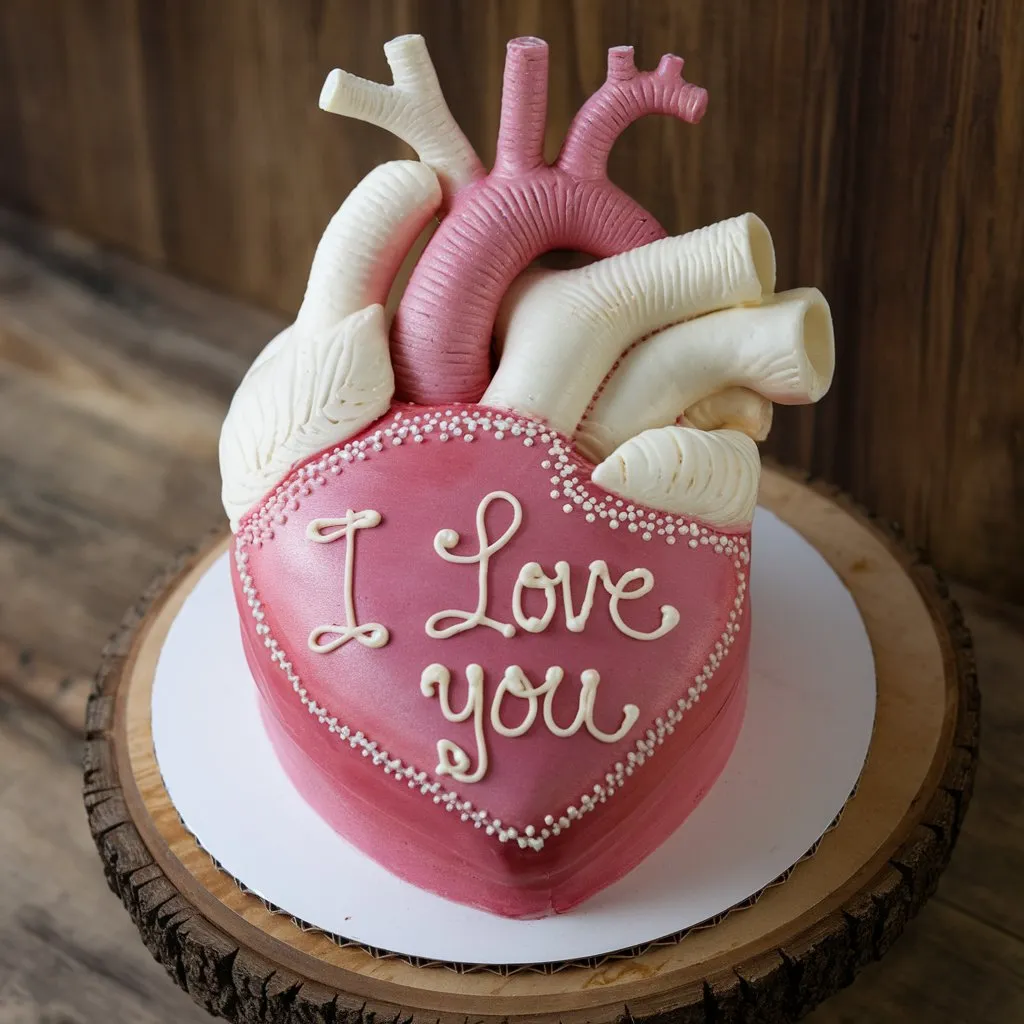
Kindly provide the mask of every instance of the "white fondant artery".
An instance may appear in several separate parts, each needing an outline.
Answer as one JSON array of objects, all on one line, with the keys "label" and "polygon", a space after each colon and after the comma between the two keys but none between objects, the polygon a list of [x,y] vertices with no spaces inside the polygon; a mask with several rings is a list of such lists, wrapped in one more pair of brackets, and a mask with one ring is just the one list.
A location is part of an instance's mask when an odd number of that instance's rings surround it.
[{"label": "white fondant artery", "polygon": [[449,198],[459,188],[485,173],[473,148],[453,118],[445,101],[423,37],[419,35],[402,35],[386,43],[384,50],[395,83],[390,86],[365,80],[340,69],[331,70],[322,89],[318,105],[326,111],[359,119],[386,129],[412,147],[423,162],[437,173]]},{"label": "white fondant artery", "polygon": [[668,426],[646,431],[626,441],[594,469],[592,479],[602,487],[635,501],[677,513],[695,516],[722,528],[745,526],[752,521],[757,499],[761,465],[759,453],[753,440],[744,433],[734,430],[704,431],[688,427]]},{"label": "white fondant artery", "polygon": [[834,368],[834,333],[829,307],[818,289],[803,288],[770,296],[761,303],[717,311],[661,330],[629,350],[609,378],[577,431],[577,441],[586,455],[597,461],[645,429],[671,425],[698,401],[728,386],[742,385],[773,401],[788,404],[815,403],[829,388]]},{"label": "white fondant artery", "polygon": [[[572,435],[606,376],[624,350],[644,336],[678,321],[739,303],[757,301],[774,289],[775,271],[774,251],[768,229],[755,215],[747,214],[677,237],[662,239],[576,270],[523,275],[506,296],[495,331],[503,343],[500,365],[482,401],[545,420],[564,433]],[[661,383],[657,375],[649,375],[644,384],[657,389]],[[684,411],[680,407],[669,422]]]},{"label": "white fondant artery", "polygon": [[404,256],[442,201],[437,177],[423,164],[401,160],[376,168],[353,190],[328,225],[315,254],[304,299],[294,324],[274,338],[256,359],[234,396],[220,434],[219,451],[223,505],[234,530],[245,513],[297,464],[330,446],[346,440],[386,413],[395,387],[383,306]]},{"label": "white fondant artery", "polygon": [[765,441],[770,431],[773,418],[773,403],[756,392],[747,388],[736,386],[727,388],[701,399],[686,409],[679,424],[705,430],[734,429],[744,433],[755,441]]}]

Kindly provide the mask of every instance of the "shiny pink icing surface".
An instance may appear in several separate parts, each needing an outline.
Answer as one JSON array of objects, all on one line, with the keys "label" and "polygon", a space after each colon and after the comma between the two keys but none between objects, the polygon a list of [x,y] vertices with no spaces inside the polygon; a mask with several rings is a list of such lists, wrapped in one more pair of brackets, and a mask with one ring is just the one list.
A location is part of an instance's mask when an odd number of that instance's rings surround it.
[{"label": "shiny pink icing surface", "polygon": [[[746,689],[748,531],[727,533],[618,499],[589,482],[590,467],[566,438],[520,416],[477,406],[404,406],[351,441],[297,469],[239,526],[233,572],[245,646],[275,749],[301,793],[337,831],[401,877],[445,896],[509,916],[534,916],[568,909],[617,879],[668,837],[699,801],[728,759],[741,721]],[[512,591],[521,566],[535,561],[551,576],[556,562],[569,563],[574,605],[580,607],[594,560],[606,561],[612,581],[639,567],[654,574],[650,593],[618,605],[625,624],[641,632],[658,628],[663,604],[678,609],[680,623],[659,639],[641,640],[623,634],[611,620],[608,592],[598,583],[592,612],[580,633],[566,628],[561,593],[549,628],[507,636],[483,625],[444,639],[427,636],[425,622],[443,609],[473,611],[479,596],[478,564],[451,564],[434,551],[438,530],[458,532],[452,555],[474,555],[480,550],[475,518],[482,498],[497,490],[516,496],[522,508],[522,525],[488,565],[486,614],[513,626]],[[610,734],[622,723],[624,704],[639,707],[638,722],[616,743],[601,742],[584,729],[567,738],[553,735],[541,718],[521,737],[500,736],[488,721],[492,697],[508,666],[519,665],[535,687],[553,665],[565,670],[553,706],[554,721],[566,727],[575,717],[583,671],[600,673],[593,720]],[[478,753],[473,724],[446,721],[439,700],[420,691],[421,672],[433,663],[452,672],[451,705],[461,711],[467,698],[466,666],[484,668],[484,726],[490,764],[482,780],[470,784],[437,773],[439,739],[462,746],[475,768]],[[311,520],[344,517],[348,510],[379,512],[380,524],[355,533],[352,594],[358,624],[381,623],[389,632],[389,642],[375,649],[352,640],[328,653],[311,650],[307,638],[319,625],[344,623],[346,539],[316,544],[306,534]],[[511,521],[511,506],[496,500],[484,518],[489,541],[499,537]],[[527,702],[506,696],[501,719],[510,726],[522,721]],[[527,592],[526,612],[541,615],[544,594]]]}]

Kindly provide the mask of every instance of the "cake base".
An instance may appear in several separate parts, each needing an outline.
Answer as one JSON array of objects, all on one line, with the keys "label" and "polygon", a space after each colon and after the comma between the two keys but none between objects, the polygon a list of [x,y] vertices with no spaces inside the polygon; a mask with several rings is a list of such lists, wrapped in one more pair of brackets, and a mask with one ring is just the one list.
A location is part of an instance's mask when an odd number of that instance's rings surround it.
[{"label": "cake base", "polygon": [[[657,837],[668,838],[651,818],[658,814],[660,794],[648,799],[630,826],[636,831],[646,831],[646,842],[635,841],[604,844],[582,863],[574,863],[555,889],[548,882],[537,900],[538,907],[554,905],[557,914],[573,911],[595,888],[594,879],[623,878],[648,856]],[[328,779],[315,774],[316,768],[263,705],[261,716],[278,760],[298,793],[340,834],[350,834],[351,804],[339,798]],[[686,786],[684,777],[672,793],[673,800],[691,812],[711,786],[703,780],[715,781],[725,766],[742,722],[746,698],[746,684],[736,687],[715,721],[723,733],[708,730],[687,749],[687,763],[699,763],[701,772],[699,784]],[[398,875],[408,871],[400,856],[393,859],[392,854],[415,848],[418,838],[410,828],[403,832],[403,824],[394,820],[376,821],[368,814],[358,845],[364,854]],[[444,888],[448,899],[472,908],[475,886],[462,884],[463,865],[452,863],[444,879],[427,887],[428,892]],[[495,903],[524,905],[522,888],[502,892],[493,885]],[[449,939],[448,906],[439,906],[435,929],[442,942]],[[382,946],[402,952],[402,925],[394,920],[395,938],[383,940]],[[475,946],[479,939],[480,923],[466,931],[466,939]],[[481,957],[469,948],[455,962],[476,961]],[[521,953],[513,959],[533,962],[538,958]],[[538,914],[534,918],[520,917],[523,922],[550,915]],[[420,893],[410,892],[411,898],[419,902]],[[730,739],[726,745],[722,741],[722,733]],[[435,952],[437,958],[452,959]],[[349,889],[347,880],[341,887]]]},{"label": "cake base", "polygon": [[751,908],[640,956],[545,974],[463,974],[397,960],[381,961],[364,948],[345,948],[319,932],[305,932],[245,893],[212,864],[178,820],[151,757],[152,743],[132,697],[151,678],[160,640],[181,601],[188,568],[148,598],[110,649],[90,711],[90,735],[86,765],[86,801],[111,884],[127,904],[152,950],[200,1002],[229,1017],[259,1020],[359,1018],[383,1014],[422,1020],[515,1017],[612,1021],[628,1010],[635,1020],[672,1010],[674,1020],[735,1019],[756,1009],[760,1019],[790,1019],[850,979],[858,968],[887,949],[907,918],[931,892],[957,834],[973,776],[977,726],[977,693],[967,635],[935,574],[844,504],[775,473],[765,473],[764,501],[816,546],[849,586],[865,619],[878,667],[879,701],[875,735],[858,794],[816,855]]},{"label": "cake base", "polygon": [[[653,821],[618,831],[619,842],[603,841],[583,868],[628,876],[566,913],[529,921],[505,919],[431,895],[436,886],[407,884],[405,855],[418,840],[404,822],[349,806],[355,797],[332,776],[319,778],[265,712],[239,637],[226,555],[209,566],[188,593],[162,645],[152,687],[150,729],[162,782],[184,824],[222,868],[251,890],[303,923],[371,947],[428,960],[496,966],[574,961],[650,944],[704,923],[753,898],[806,854],[844,806],[863,767],[872,732],[876,685],[871,645],[855,603],[831,567],[799,533],[765,510],[759,510],[754,526],[748,704],[727,702],[712,734],[729,740],[708,752],[694,736],[679,751],[687,759],[669,788],[685,823],[652,800]],[[454,853],[442,882],[456,898],[470,893],[450,890],[463,879]],[[561,895],[570,900],[590,883],[586,875],[564,879]],[[233,799],[210,800],[211,780]],[[728,693],[741,698],[748,688],[743,681]],[[369,827],[354,837],[352,820]],[[724,767],[720,785],[711,780]]]}]

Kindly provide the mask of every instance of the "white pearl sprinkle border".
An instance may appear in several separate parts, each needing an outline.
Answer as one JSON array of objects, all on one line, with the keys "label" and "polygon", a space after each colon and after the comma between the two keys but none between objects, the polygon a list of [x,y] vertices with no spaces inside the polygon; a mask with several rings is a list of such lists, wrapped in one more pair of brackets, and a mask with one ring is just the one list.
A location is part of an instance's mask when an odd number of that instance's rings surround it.
[{"label": "white pearl sprinkle border", "polygon": [[589,488],[589,478],[572,442],[557,432],[527,418],[487,407],[454,407],[417,413],[410,411],[395,413],[389,424],[360,439],[339,446],[290,473],[275,491],[241,521],[238,534],[257,547],[274,536],[274,526],[286,524],[289,513],[298,510],[301,499],[342,471],[346,464],[354,464],[404,444],[422,444],[433,440],[473,442],[478,436],[517,441],[529,448],[544,446],[540,467],[550,473],[551,499],[562,502],[563,513],[581,512],[588,525],[603,521],[611,530],[623,528],[647,542],[659,538],[669,545],[685,541],[690,548],[709,547],[717,554],[749,561],[749,543],[746,531],[738,533],[716,532],[694,520],[631,503],[608,492],[596,493]]},{"label": "white pearl sprinkle border", "polygon": [[[747,535],[716,534],[697,523],[624,502],[610,494],[604,499],[591,494],[579,478],[580,464],[573,461],[574,447],[557,433],[531,421],[485,409],[472,408],[414,414],[396,413],[389,426],[334,450],[295,471],[243,521],[235,538],[235,566],[258,634],[308,712],[334,734],[397,780],[431,798],[433,802],[505,844],[514,840],[521,849],[542,850],[546,842],[571,827],[572,822],[607,802],[674,732],[684,713],[698,703],[738,637],[745,606],[750,549]],[[288,513],[298,509],[302,498],[342,471],[343,464],[365,460],[370,452],[379,453],[407,442],[424,443],[436,430],[438,440],[462,439],[472,443],[479,429],[497,440],[514,437],[530,448],[538,441],[549,446],[541,469],[558,471],[551,483],[560,483],[566,514],[580,507],[590,525],[603,518],[612,530],[623,524],[647,542],[657,535],[672,545],[677,537],[686,538],[690,547],[706,546],[732,560],[737,576],[737,591],[726,627],[687,692],[648,728],[623,761],[617,761],[592,789],[558,816],[545,815],[543,825],[509,826],[430,778],[429,774],[392,756],[362,732],[340,722],[329,710],[312,699],[265,621],[265,613],[248,566],[248,546],[260,547],[274,536],[273,526],[285,524]],[[550,496],[559,499],[558,488]]]}]

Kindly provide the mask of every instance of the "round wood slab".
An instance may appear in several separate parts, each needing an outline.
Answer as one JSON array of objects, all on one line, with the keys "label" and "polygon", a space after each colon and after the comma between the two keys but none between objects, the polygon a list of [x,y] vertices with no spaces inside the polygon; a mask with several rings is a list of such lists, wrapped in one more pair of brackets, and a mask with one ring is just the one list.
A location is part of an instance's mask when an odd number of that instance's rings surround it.
[{"label": "round wood slab", "polygon": [[[818,549],[850,589],[863,616],[876,660],[879,693],[874,736],[857,794],[813,857],[797,866],[787,881],[766,891],[755,905],[680,940],[633,956],[543,973],[527,969],[508,975],[382,958],[298,925],[245,892],[199,848],[174,811],[155,764],[149,720],[150,694],[156,660],[172,620],[196,581],[229,541],[224,534],[182,559],[143,595],[107,648],[88,711],[84,801],[109,884],[125,905],[152,953],[199,1004],[230,1019],[248,1021],[400,1021],[413,1023],[518,1020],[542,1021],[782,1021],[795,1019],[851,980],[863,965],[882,956],[935,887],[951,853],[969,800],[977,756],[979,696],[969,633],[939,576],[898,537],[830,489],[768,468],[762,478],[762,502]],[[231,799],[211,778],[211,799]]]}]

